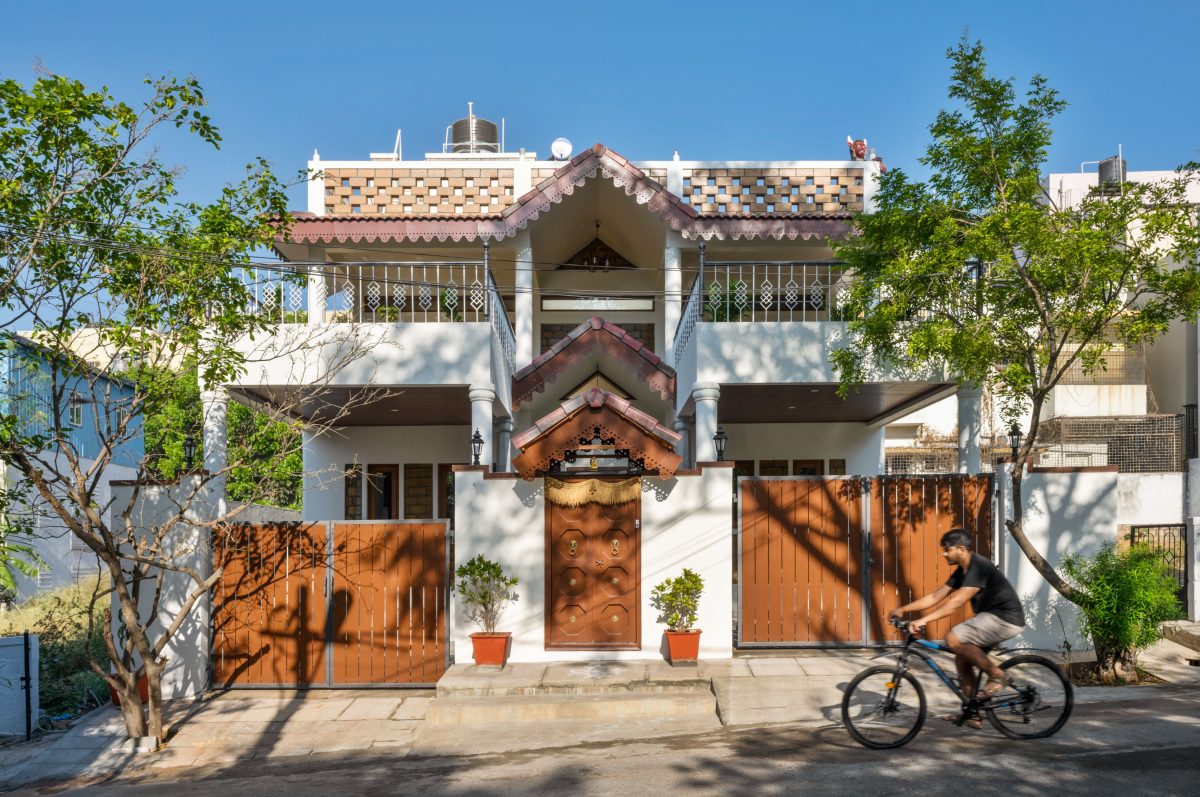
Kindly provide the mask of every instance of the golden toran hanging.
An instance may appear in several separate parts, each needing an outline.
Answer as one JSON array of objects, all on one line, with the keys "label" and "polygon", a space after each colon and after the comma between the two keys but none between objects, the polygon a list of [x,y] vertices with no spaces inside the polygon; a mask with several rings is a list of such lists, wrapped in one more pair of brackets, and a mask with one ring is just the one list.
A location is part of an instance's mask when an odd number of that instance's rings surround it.
[{"label": "golden toran hanging", "polygon": [[616,482],[591,479],[568,483],[549,477],[545,477],[545,496],[547,500],[556,505],[567,507],[578,507],[591,502],[607,506],[613,506],[627,503],[637,500],[641,491],[641,477],[634,477]]}]

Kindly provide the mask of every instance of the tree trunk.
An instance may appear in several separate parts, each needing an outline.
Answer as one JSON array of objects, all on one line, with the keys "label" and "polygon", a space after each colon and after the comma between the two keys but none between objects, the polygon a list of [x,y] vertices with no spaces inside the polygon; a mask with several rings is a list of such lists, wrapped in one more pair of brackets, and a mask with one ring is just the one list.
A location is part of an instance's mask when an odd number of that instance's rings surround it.
[{"label": "tree trunk", "polygon": [[[1078,604],[1083,597],[1057,573],[1053,566],[1046,560],[1028,538],[1023,529],[1023,498],[1021,490],[1023,476],[1030,446],[1026,444],[1014,463],[1011,479],[1012,489],[1013,519],[1005,522],[1008,530],[1022,552],[1043,578],[1062,596],[1073,603]],[[1035,405],[1035,412],[1040,410]]]},{"label": "tree trunk", "polygon": [[1093,642],[1097,655],[1097,674],[1102,683],[1137,683],[1139,679],[1137,668],[1137,650],[1130,648],[1124,649],[1112,647],[1100,640],[1093,638]]},{"label": "tree trunk", "polygon": [[122,716],[126,726],[127,734],[130,738],[141,738],[148,735],[146,717],[144,711],[137,684],[138,678],[136,671],[132,672],[118,672],[116,676],[120,682],[119,692]]}]

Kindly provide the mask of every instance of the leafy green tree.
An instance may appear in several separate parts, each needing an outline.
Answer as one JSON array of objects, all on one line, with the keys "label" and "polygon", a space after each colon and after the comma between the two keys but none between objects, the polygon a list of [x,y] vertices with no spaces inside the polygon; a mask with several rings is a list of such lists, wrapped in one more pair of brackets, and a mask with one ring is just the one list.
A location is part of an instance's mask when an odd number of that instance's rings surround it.
[{"label": "leafy green tree", "polygon": [[[155,476],[179,473],[186,435],[199,434],[204,418],[195,409],[196,384],[218,388],[245,370],[259,341],[269,351],[299,352],[324,332],[299,325],[279,326],[284,319],[261,304],[246,284],[257,254],[289,225],[285,188],[264,161],[250,163],[244,175],[207,204],[181,201],[176,192],[177,169],[161,161],[154,143],[161,128],[177,128],[216,148],[221,135],[205,111],[205,94],[194,79],[147,80],[148,98],[133,105],[64,77],[44,74],[27,86],[13,79],[0,81],[0,306],[8,323],[0,327],[0,345],[13,346],[19,329],[30,329],[47,378],[38,398],[46,417],[33,425],[17,411],[20,400],[0,405],[0,459],[19,474],[22,488],[94,555],[109,585],[93,594],[93,606],[110,606],[99,629],[107,661],[88,653],[91,669],[120,695],[127,732],[133,737],[163,737],[162,676],[168,644],[222,574],[180,554],[174,541],[198,528],[214,533],[237,517],[210,499],[230,478],[247,501],[264,495],[263,481],[243,475],[267,463],[266,476],[296,467],[301,439],[294,421],[328,385],[320,378],[288,386],[264,409],[265,421],[232,411],[237,437],[224,462],[181,481],[161,517],[144,524],[135,515]],[[137,478],[128,505],[100,504],[101,483],[113,463],[136,468]],[[343,358],[323,364],[326,381],[373,344],[355,339],[333,344]],[[310,421],[304,433],[312,437],[336,423],[349,406],[339,401],[324,426]],[[87,411],[82,430],[68,417],[71,394],[79,394]],[[99,351],[107,362],[129,364],[114,381],[90,358]],[[187,587],[173,596],[169,612],[162,597],[168,577]],[[168,454],[164,464],[151,452],[138,458],[144,438]],[[139,698],[138,681],[145,678],[149,701]],[[176,371],[186,357],[189,376],[181,380]]]},{"label": "leafy green tree", "polygon": [[[228,496],[235,501],[250,503],[255,502],[293,509],[301,509],[303,459],[301,449],[301,427],[299,422],[279,420],[235,402],[229,406],[227,420],[229,446],[228,459],[232,463],[226,481]],[[196,462],[187,462],[186,445],[189,436],[196,442],[200,439],[203,415],[198,378],[193,358],[187,358],[181,371],[166,378],[174,378],[172,389],[164,390],[155,404],[146,409],[144,427],[149,469],[154,476],[165,481],[172,481],[196,467],[203,458],[201,446],[197,443]],[[148,378],[145,369],[138,369],[133,378]]]},{"label": "leafy green tree", "polygon": [[[932,172],[928,181],[917,181],[898,168],[880,176],[874,212],[856,216],[855,234],[835,247],[857,277],[848,298],[849,346],[834,353],[843,395],[879,370],[949,377],[990,387],[1008,423],[1028,417],[1012,478],[1012,495],[1021,496],[1021,482],[1048,395],[1066,372],[1077,364],[1091,373],[1105,369],[1105,355],[1118,343],[1130,346],[1153,341],[1176,319],[1195,319],[1200,307],[1200,273],[1191,264],[1200,244],[1193,207],[1187,203],[1187,191],[1196,174],[1182,169],[1175,178],[1152,184],[1125,184],[1119,192],[1098,192],[1069,207],[1043,188],[1040,175],[1051,140],[1051,122],[1066,104],[1041,76],[1034,76],[1020,101],[1012,80],[988,75],[983,45],[962,40],[947,53],[952,68],[949,95],[955,107],[940,112],[930,128],[931,142],[920,161]],[[1026,556],[1056,590],[1072,601],[1081,599],[1080,592],[1057,573],[1024,534],[1022,502],[1018,500],[1008,529]]]},{"label": "leafy green tree", "polygon": [[1179,601],[1176,596],[1178,585],[1174,572],[1161,551],[1137,545],[1121,552],[1109,543],[1093,557],[1067,556],[1063,563],[1064,573],[1079,592],[1084,631],[1092,639],[1097,655],[1097,664],[1103,680],[1137,680],[1137,654],[1160,639],[1160,623],[1181,617]]}]

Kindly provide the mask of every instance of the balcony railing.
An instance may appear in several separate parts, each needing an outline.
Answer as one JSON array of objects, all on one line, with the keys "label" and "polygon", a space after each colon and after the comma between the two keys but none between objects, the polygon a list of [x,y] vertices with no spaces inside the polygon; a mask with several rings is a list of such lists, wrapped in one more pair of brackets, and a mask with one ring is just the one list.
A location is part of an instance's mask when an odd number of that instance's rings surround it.
[{"label": "balcony railing", "polygon": [[485,259],[480,261],[394,262],[325,264],[309,267],[308,274],[291,267],[244,269],[239,272],[254,308],[282,324],[375,323],[491,323],[499,346],[511,369],[515,355],[515,338],[503,301]]},{"label": "balcony railing", "polygon": [[847,264],[836,261],[784,261],[778,262],[744,261],[704,262],[702,253],[699,272],[688,294],[675,335],[674,359],[677,367],[692,337],[696,322],[722,323],[733,322],[813,322],[842,320],[843,297],[850,285],[851,277]]}]

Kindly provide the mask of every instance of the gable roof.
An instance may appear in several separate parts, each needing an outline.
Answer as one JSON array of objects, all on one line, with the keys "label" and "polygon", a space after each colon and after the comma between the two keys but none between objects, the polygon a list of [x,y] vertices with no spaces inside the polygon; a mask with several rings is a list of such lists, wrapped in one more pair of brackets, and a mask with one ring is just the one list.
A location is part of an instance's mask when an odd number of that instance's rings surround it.
[{"label": "gable roof", "polygon": [[538,471],[546,471],[552,458],[561,459],[565,450],[577,448],[580,437],[585,434],[590,438],[593,428],[601,427],[602,436],[616,438],[616,447],[628,449],[631,457],[644,459],[648,471],[657,471],[661,478],[670,478],[678,468],[682,458],[674,452],[682,438],[679,434],[665,427],[650,415],[631,406],[630,401],[599,389],[592,389],[585,394],[569,399],[512,439],[512,444],[523,452],[512,460],[514,468],[523,478],[534,478]]},{"label": "gable roof", "polygon": [[630,374],[650,387],[665,401],[674,400],[676,385],[676,372],[645,345],[625,332],[622,328],[595,316],[581,324],[513,375],[513,409],[530,400],[534,394],[544,392],[547,384],[555,381],[566,369],[599,349],[624,366]]},{"label": "gable roof", "polygon": [[757,217],[731,217],[700,214],[618,153],[598,143],[570,160],[497,215],[444,218],[380,218],[368,216],[320,216],[296,211],[289,233],[279,239],[306,244],[348,242],[501,240],[515,235],[592,178],[604,177],[685,237],[697,240],[755,238],[793,239],[847,238],[852,214],[845,212],[817,212]]}]

